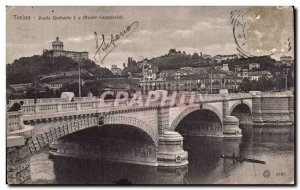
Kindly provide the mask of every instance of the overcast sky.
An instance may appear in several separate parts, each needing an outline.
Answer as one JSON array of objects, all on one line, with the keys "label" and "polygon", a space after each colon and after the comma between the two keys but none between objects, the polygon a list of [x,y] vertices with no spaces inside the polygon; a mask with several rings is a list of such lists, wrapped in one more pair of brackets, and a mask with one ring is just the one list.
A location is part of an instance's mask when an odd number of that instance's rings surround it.
[{"label": "overcast sky", "polygon": [[[11,63],[16,59],[26,56],[41,55],[43,50],[51,48],[51,43],[58,36],[64,43],[64,50],[83,51],[89,51],[89,59],[94,59],[95,49],[95,44],[94,31],[99,35],[104,34],[109,43],[110,35],[119,33],[136,20],[139,23],[138,28],[125,40],[108,55],[101,66],[104,67],[109,67],[113,64],[121,66],[123,62],[127,62],[127,57],[132,57],[136,60],[141,60],[140,56],[151,58],[165,54],[172,48],[189,53],[197,52],[201,52],[212,55],[223,54],[232,54],[237,53],[233,35],[232,25],[230,23],[230,12],[238,7],[7,7],[7,42],[7,63]],[[76,16],[94,16],[101,16],[123,16],[123,19],[107,20],[70,20],[66,21],[48,20],[38,20],[39,16]],[[13,15],[24,15],[31,16],[31,21],[15,20]],[[290,13],[284,22],[293,23],[293,17]],[[282,25],[275,20],[269,23],[278,23],[277,27]],[[293,28],[289,27],[287,29],[293,31]],[[292,52],[285,54],[292,55]],[[281,56],[282,52],[276,56]]]}]

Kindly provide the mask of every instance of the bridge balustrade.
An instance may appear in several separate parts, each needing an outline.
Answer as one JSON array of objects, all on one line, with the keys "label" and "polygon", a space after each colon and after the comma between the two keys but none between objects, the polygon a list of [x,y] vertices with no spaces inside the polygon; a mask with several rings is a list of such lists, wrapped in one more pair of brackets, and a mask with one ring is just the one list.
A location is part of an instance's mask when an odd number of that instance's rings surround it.
[{"label": "bridge balustrade", "polygon": [[7,112],[6,114],[6,118],[7,132],[9,133],[11,131],[17,130],[21,129],[22,125],[22,120],[21,115],[22,117],[22,111],[17,111],[13,112]]},{"label": "bridge balustrade", "polygon": [[[38,104],[49,103],[55,103],[64,102],[68,102],[68,99],[66,98],[45,98],[41,99],[36,99],[36,103]],[[35,102],[35,100],[33,99],[16,99],[12,100],[9,100],[9,104],[7,105],[11,106],[15,103],[20,103],[21,101],[25,104],[24,105],[34,104]]]},{"label": "bridge balustrade", "polygon": [[80,102],[78,101],[82,102],[87,101],[91,101],[97,98],[93,97],[74,97],[74,101],[77,101]]},{"label": "bridge balustrade", "polygon": [[9,102],[8,106],[11,106],[15,103],[21,103],[19,102],[23,101],[24,105],[29,104],[34,104],[34,99],[12,99],[14,100],[9,100]]},{"label": "bridge balustrade", "polygon": [[[81,97],[80,101],[66,102],[58,102],[61,101],[66,101],[62,99],[43,100],[49,103],[43,103],[35,104],[31,103],[25,104],[22,107],[24,114],[29,115],[39,113],[47,113],[56,112],[71,111],[93,109],[108,108],[116,110],[123,109],[132,101],[132,99],[124,100],[120,100],[117,106],[116,105],[115,99],[102,100],[91,97]],[[220,94],[197,94],[192,102],[193,103],[207,102],[216,101],[223,101],[225,97]],[[253,95],[250,93],[231,93],[226,95],[226,99],[240,99],[253,98]],[[286,97],[288,92],[263,92],[260,96],[267,97]],[[178,95],[175,100],[175,106],[181,103],[186,104],[190,103],[191,98],[191,94],[185,94],[184,102],[180,102],[181,99]],[[156,107],[161,105],[160,99],[157,101],[150,101],[150,107]],[[168,99],[165,103],[165,106],[169,106],[172,100]],[[147,101],[146,97],[142,97],[142,102],[144,106]],[[136,108],[141,106],[135,103],[132,107]],[[28,103],[32,101],[27,100]]]},{"label": "bridge balustrade", "polygon": [[291,91],[286,91],[288,92],[261,92],[261,96],[266,97],[286,97],[288,95],[293,95]]},{"label": "bridge balustrade", "polygon": [[231,93],[226,96],[230,98],[228,99],[233,98],[237,98],[235,99],[244,98],[250,98],[253,96],[249,93]]}]

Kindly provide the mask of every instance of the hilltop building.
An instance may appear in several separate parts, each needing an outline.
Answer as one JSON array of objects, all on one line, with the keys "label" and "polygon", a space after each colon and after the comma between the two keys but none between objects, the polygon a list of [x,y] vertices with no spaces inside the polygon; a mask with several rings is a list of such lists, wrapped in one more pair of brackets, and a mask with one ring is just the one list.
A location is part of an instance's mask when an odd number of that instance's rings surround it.
[{"label": "hilltop building", "polygon": [[85,52],[68,51],[64,50],[63,47],[63,42],[59,40],[59,37],[57,37],[55,41],[52,42],[52,49],[48,50],[46,49],[43,50],[43,55],[51,56],[56,57],[65,56],[63,57],[68,57],[74,60],[74,61],[78,61],[82,59],[88,59],[88,52],[84,51]]}]

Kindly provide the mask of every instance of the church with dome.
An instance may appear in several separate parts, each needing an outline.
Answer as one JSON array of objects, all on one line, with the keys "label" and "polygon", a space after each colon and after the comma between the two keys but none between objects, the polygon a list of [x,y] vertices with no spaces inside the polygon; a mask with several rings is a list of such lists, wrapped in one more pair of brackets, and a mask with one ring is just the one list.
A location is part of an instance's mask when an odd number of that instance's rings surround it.
[{"label": "church with dome", "polygon": [[64,50],[63,46],[63,42],[59,40],[59,37],[57,37],[55,41],[52,42],[52,49],[49,50],[45,49],[43,51],[43,55],[57,57],[61,56],[68,57],[76,61],[78,61],[82,59],[88,59],[88,52],[84,51],[85,52],[68,51]]}]

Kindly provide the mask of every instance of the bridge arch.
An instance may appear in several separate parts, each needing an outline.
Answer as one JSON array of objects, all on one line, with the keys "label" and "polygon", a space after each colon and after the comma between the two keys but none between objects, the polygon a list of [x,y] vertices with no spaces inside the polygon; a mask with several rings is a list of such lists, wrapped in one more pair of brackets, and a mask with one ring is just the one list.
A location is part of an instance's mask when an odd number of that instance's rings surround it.
[{"label": "bridge arch", "polygon": [[145,131],[139,127],[123,123],[118,125],[117,122],[111,122],[109,123],[92,127],[69,134],[58,139],[58,148],[55,154],[76,157],[95,158],[104,161],[113,161],[127,163],[142,164],[154,166],[157,166],[157,148],[154,139]]},{"label": "bridge arch", "polygon": [[233,104],[231,104],[233,105],[229,107],[229,115],[231,115],[234,109],[238,107],[236,106],[247,106],[249,109],[252,115],[252,106],[248,101],[244,100],[239,100],[241,101],[237,101]]},{"label": "bridge arch", "polygon": [[238,102],[240,103],[235,103],[234,107],[233,105],[229,113],[232,116],[234,116],[239,119],[239,128],[241,128],[242,129],[242,133],[244,133],[250,130],[251,130],[253,123],[252,119],[252,115],[251,106],[246,102]]},{"label": "bridge arch", "polygon": [[208,104],[203,104],[202,107],[202,109],[200,109],[200,105],[194,106],[190,106],[188,107],[179,114],[173,121],[170,126],[170,130],[173,131],[175,131],[176,128],[181,121],[187,116],[192,113],[196,111],[205,110],[211,111],[211,112],[215,114],[221,123],[222,126],[222,115],[219,109],[217,109],[214,105]]},{"label": "bridge arch", "polygon": [[103,124],[106,125],[111,125],[116,124],[133,126],[140,129],[149,135],[152,139],[155,144],[156,148],[158,145],[158,136],[157,134],[151,125],[148,124],[143,121],[133,117],[119,116],[108,116],[104,118]]},{"label": "bridge arch", "polygon": [[[29,147],[31,154],[37,154],[42,150],[47,147],[53,142],[61,138],[74,133],[77,132],[90,128],[97,126],[99,122],[96,117],[89,126],[88,124],[87,126],[87,122],[83,122],[83,120],[81,120],[77,122],[69,122],[62,125],[58,127],[55,127],[43,133],[38,134],[32,137],[32,138],[29,143]],[[144,122],[136,118],[131,117],[119,116],[105,116],[103,122],[104,125],[126,125],[134,127],[139,129],[146,133],[151,139],[154,143],[155,147],[158,147],[158,136],[152,128],[151,126]]]}]

